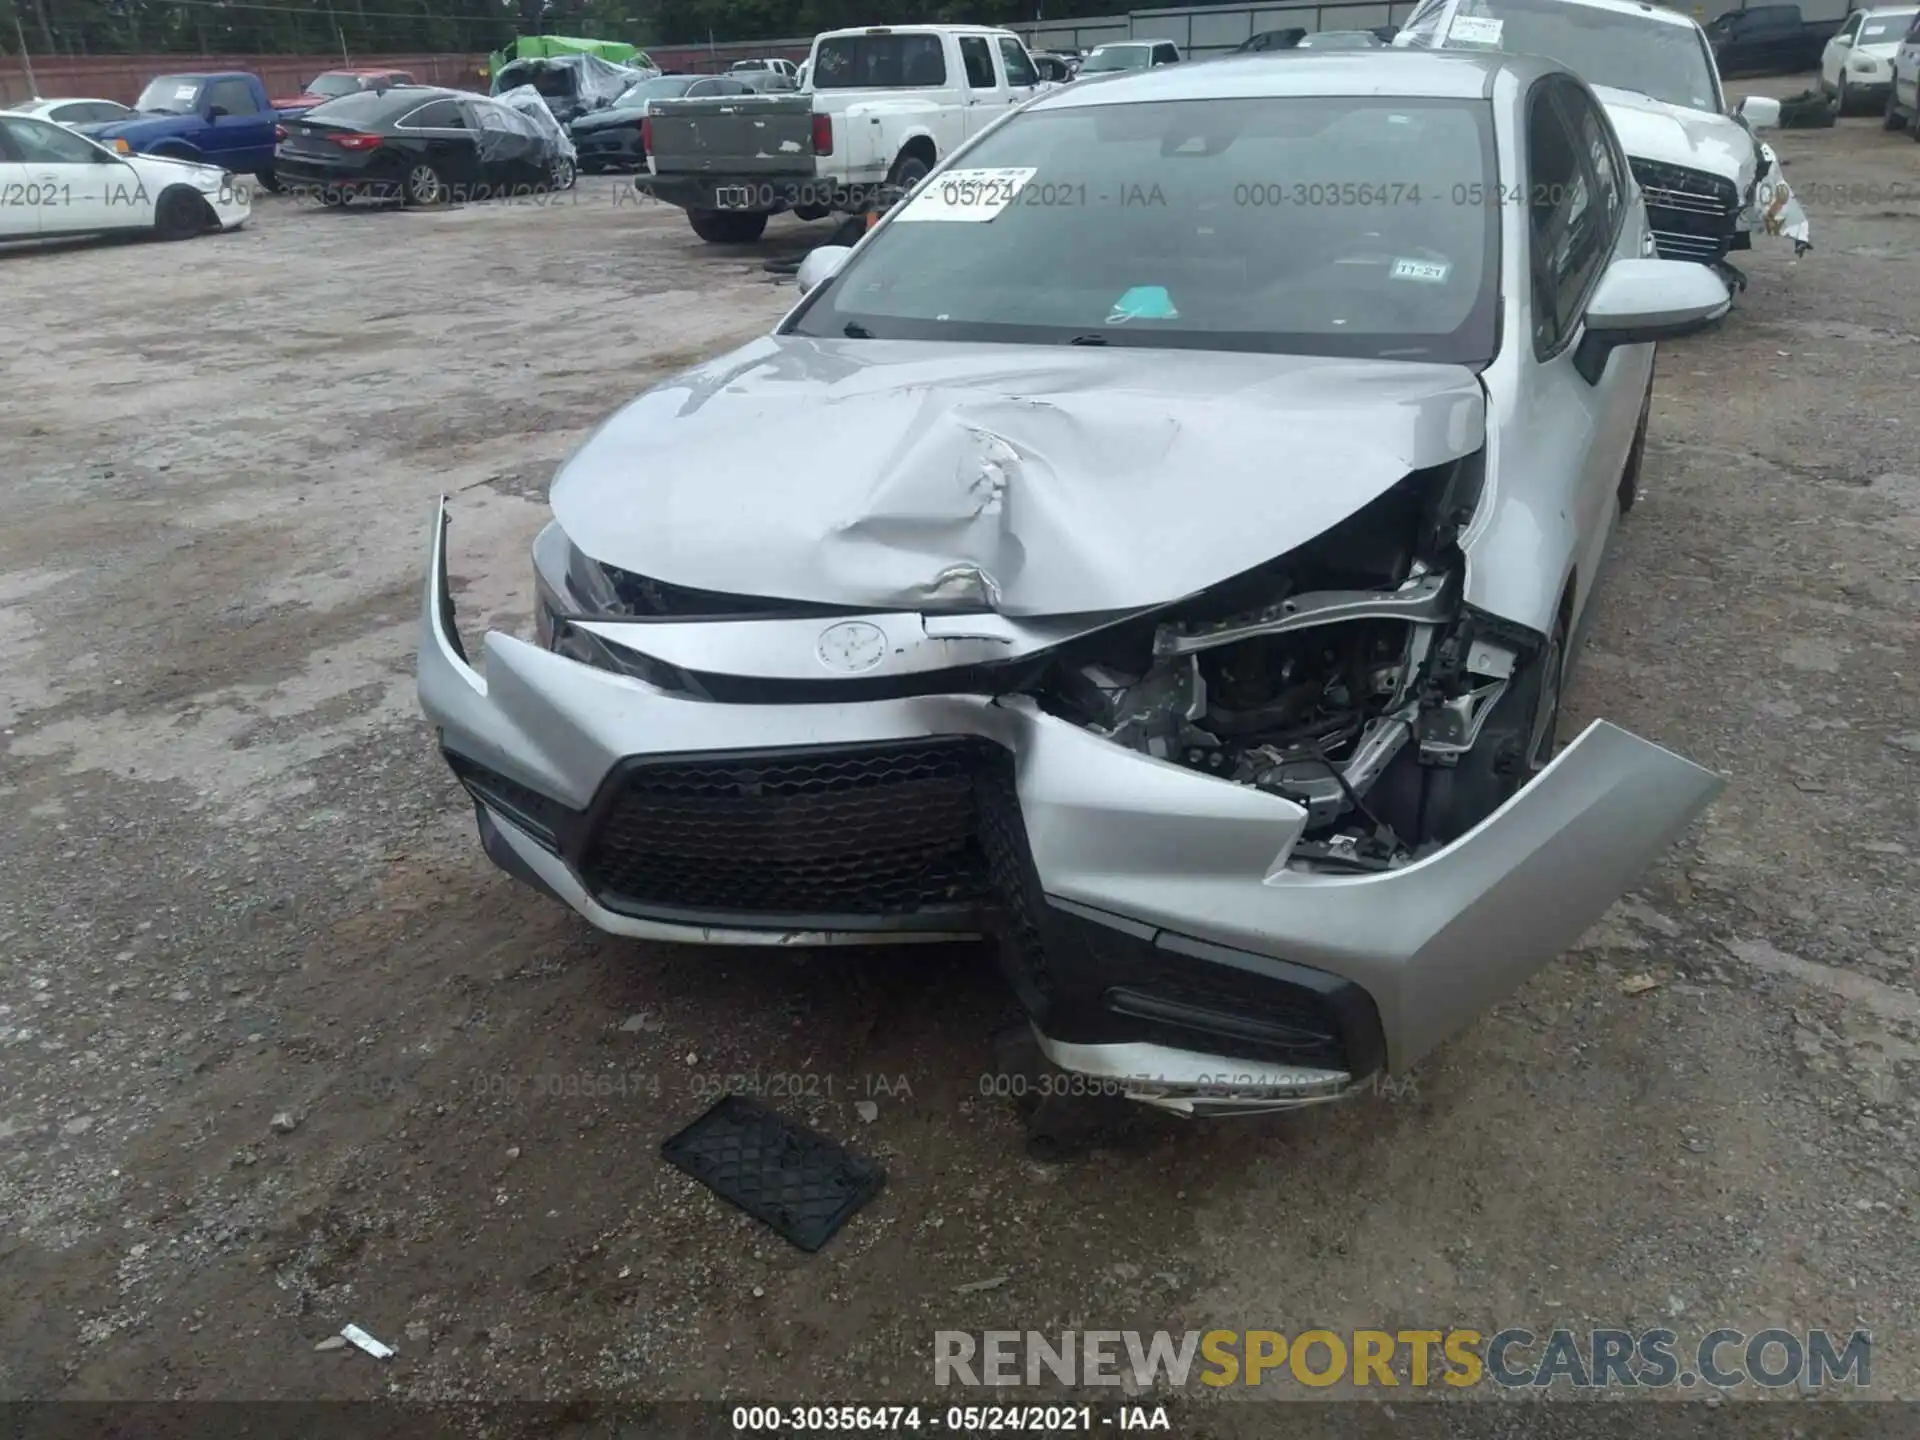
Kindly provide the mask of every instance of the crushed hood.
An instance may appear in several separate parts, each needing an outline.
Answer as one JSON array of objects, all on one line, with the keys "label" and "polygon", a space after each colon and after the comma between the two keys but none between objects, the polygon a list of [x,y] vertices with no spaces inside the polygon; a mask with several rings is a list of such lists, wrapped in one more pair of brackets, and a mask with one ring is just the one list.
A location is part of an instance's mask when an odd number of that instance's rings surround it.
[{"label": "crushed hood", "polygon": [[1175,600],[1304,544],[1416,470],[1471,453],[1483,444],[1484,400],[1476,375],[1462,366],[1186,351],[827,340],[773,335],[656,387],[614,414],[563,466],[550,495],[560,526],[593,559],[685,587],[878,609],[992,608],[1008,615],[1053,615],[1139,608]]},{"label": "crushed hood", "polygon": [[1605,86],[1593,86],[1596,96],[1601,100],[1628,158],[1675,164],[1720,175],[1734,182],[1742,198],[1747,195],[1757,176],[1758,146],[1751,132],[1739,122],[1721,114],[1669,104],[1644,95]]}]

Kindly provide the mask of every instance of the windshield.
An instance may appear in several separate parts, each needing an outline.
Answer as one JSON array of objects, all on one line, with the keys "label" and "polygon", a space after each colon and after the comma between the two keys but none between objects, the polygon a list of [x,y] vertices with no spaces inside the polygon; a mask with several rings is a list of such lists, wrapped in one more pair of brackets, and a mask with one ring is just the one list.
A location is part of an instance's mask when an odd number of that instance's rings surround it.
[{"label": "windshield", "polygon": [[1344,49],[1365,48],[1383,48],[1377,36],[1367,31],[1328,32],[1306,36],[1300,41],[1298,48]]},{"label": "windshield", "polygon": [[1873,15],[1863,20],[1859,44],[1888,44],[1900,42],[1920,12],[1908,11]]},{"label": "windshield", "polygon": [[144,112],[181,114],[197,113],[196,101],[202,82],[195,77],[163,76],[152,80],[141,93],[134,108]]},{"label": "windshield", "polygon": [[1558,0],[1461,0],[1444,43],[1447,48],[1499,49],[1512,53],[1537,55],[1559,61],[1591,85],[1617,88],[1680,107],[1718,112],[1721,107],[1710,61],[1699,33],[1664,21]]},{"label": "windshield", "polygon": [[1129,45],[1096,49],[1081,66],[1081,74],[1150,68],[1151,47],[1140,45]]},{"label": "windshield", "polygon": [[642,81],[631,86],[617,98],[614,105],[624,108],[641,106],[652,100],[682,97],[697,77],[689,76],[661,76]]},{"label": "windshield", "polygon": [[1491,108],[1485,101],[1311,97],[1274,99],[1217,99],[1047,108],[1014,115],[895,213],[789,328],[802,335],[1224,350],[1478,363],[1493,355],[1497,330],[1497,207],[1465,202],[1493,179]]},{"label": "windshield", "polygon": [[811,78],[813,90],[864,88],[937,87],[946,84],[945,56],[939,34],[908,33],[830,37],[819,42]]},{"label": "windshield", "polygon": [[328,97],[338,97],[354,93],[362,88],[358,77],[331,72],[318,76],[307,85],[305,93]]}]

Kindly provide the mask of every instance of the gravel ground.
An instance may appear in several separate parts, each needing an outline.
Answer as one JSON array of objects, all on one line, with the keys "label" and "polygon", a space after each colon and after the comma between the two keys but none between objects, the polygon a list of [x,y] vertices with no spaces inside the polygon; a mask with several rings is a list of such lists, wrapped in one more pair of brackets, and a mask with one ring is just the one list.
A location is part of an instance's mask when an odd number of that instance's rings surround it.
[{"label": "gravel ground", "polygon": [[[432,497],[455,493],[454,586],[466,630],[527,625],[530,541],[554,464],[616,405],[670,370],[761,333],[793,298],[759,263],[829,229],[782,224],[751,251],[701,247],[675,214],[617,204],[603,181],[558,204],[339,215],[267,199],[246,232],[179,245],[78,246],[5,259],[0,560],[0,1272],[0,1395],[77,1398],[812,1397],[840,1401],[929,1394],[935,1329],[1623,1326],[1873,1329],[1875,1393],[1920,1398],[1915,1322],[1920,711],[1912,638],[1920,605],[1918,146],[1857,120],[1779,140],[1815,224],[1817,252],[1797,262],[1778,242],[1750,258],[1754,285],[1719,332],[1663,348],[1646,473],[1571,700],[1576,725],[1601,714],[1733,777],[1710,817],[1580,946],[1388,1093],[1292,1117],[1195,1124],[1149,1118],[1111,1143],[1049,1163],[1029,1154],[1017,1116],[979,1091],[1009,1002],[977,949],[801,954],[682,950],[612,941],[491,869],[414,708],[411,660]],[[656,1146],[741,1070],[806,1077],[780,1104],[884,1162],[889,1186],[822,1254],[802,1256],[659,1161]],[[400,1348],[390,1365],[314,1347],[351,1320]]]}]

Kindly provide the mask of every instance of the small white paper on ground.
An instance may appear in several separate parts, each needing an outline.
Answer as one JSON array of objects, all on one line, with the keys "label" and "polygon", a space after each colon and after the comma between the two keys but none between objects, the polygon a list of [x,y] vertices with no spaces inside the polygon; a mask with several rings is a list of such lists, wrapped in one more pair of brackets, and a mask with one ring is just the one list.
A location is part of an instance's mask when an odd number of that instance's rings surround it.
[{"label": "small white paper on ground", "polygon": [[1009,207],[1037,171],[1034,167],[955,169],[936,177],[893,217],[897,221],[989,221]]},{"label": "small white paper on ground", "polygon": [[385,1360],[391,1358],[396,1352],[394,1348],[384,1344],[354,1324],[347,1324],[340,1333],[343,1337],[361,1350],[377,1359]]},{"label": "small white paper on ground", "polygon": [[1449,25],[1447,37],[1450,43],[1462,45],[1483,45],[1497,47],[1502,43],[1503,21],[1495,18],[1467,15],[1456,15]]}]

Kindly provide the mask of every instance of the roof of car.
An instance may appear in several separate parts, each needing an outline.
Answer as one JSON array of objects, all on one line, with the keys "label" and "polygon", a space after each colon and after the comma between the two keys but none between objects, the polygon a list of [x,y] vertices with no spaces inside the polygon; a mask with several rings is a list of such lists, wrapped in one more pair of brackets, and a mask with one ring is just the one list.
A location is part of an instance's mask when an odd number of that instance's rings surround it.
[{"label": "roof of car", "polygon": [[1087,105],[1210,98],[1271,98],[1326,95],[1480,99],[1489,95],[1496,75],[1509,70],[1526,80],[1545,73],[1566,72],[1566,67],[1550,60],[1501,52],[1410,49],[1232,54],[1196,66],[1168,66],[1114,75],[1048,92],[1033,104],[1037,110]]},{"label": "roof of car", "polygon": [[1633,15],[1661,23],[1687,28],[1698,28],[1697,22],[1689,15],[1643,0],[1559,0],[1559,3],[1574,4],[1624,15]]}]

